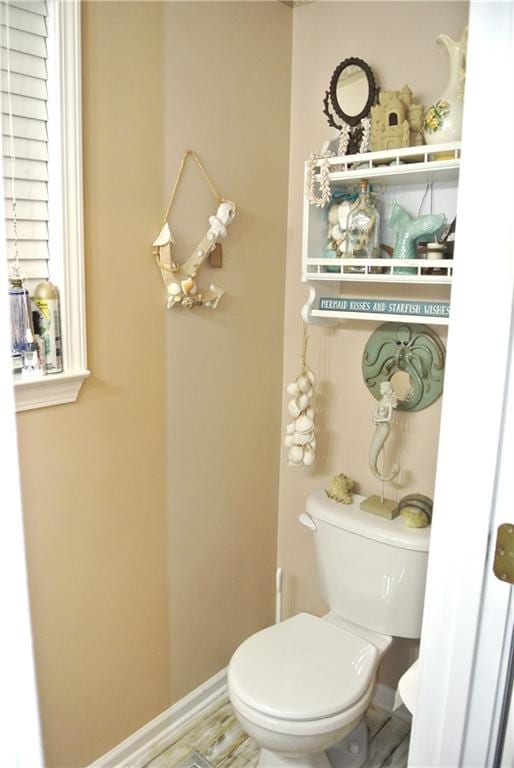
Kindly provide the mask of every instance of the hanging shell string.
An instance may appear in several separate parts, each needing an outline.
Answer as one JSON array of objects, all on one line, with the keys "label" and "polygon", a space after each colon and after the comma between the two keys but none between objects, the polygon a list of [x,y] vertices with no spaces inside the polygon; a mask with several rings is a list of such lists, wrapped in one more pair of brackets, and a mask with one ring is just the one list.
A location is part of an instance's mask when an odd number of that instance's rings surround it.
[{"label": "hanging shell string", "polygon": [[303,340],[301,360],[301,370],[296,379],[287,386],[287,392],[292,398],[288,405],[288,412],[293,417],[293,421],[289,422],[286,428],[285,445],[288,449],[288,466],[304,466],[309,467],[314,464],[316,455],[315,412],[312,404],[316,380],[315,376],[308,366],[307,361],[308,338],[307,327],[304,323],[303,330]]},{"label": "hanging shell string", "polygon": [[[325,153],[312,152],[309,158],[305,182],[305,195],[311,204],[321,208],[325,207],[331,201],[331,192],[329,176],[330,170],[328,159],[333,156],[333,152],[329,151]],[[316,167],[319,161],[320,168],[319,197],[315,191],[315,187]]]},{"label": "hanging shell string", "polygon": [[359,153],[367,153],[370,149],[370,140],[371,122],[371,118],[364,118],[361,120],[362,130],[362,136],[359,148]]}]

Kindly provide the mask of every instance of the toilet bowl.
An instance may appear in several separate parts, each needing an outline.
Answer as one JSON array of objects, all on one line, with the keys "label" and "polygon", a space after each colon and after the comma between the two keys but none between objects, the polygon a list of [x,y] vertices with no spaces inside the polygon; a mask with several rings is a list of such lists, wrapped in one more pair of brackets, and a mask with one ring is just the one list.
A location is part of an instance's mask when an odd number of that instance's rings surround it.
[{"label": "toilet bowl", "polygon": [[387,520],[361,510],[362,496],[355,495],[352,504],[342,505],[328,498],[324,491],[317,491],[309,496],[300,521],[314,537],[321,594],[331,611],[322,619],[304,612],[251,636],[234,653],[228,668],[228,691],[236,716],[244,729],[261,747],[258,768],[360,768],[366,759],[367,735],[363,717],[372,697],[378,666],[394,637],[420,638],[430,530],[405,528],[401,517]]},{"label": "toilet bowl", "polygon": [[259,768],[293,767],[300,768],[328,768],[331,764],[325,752],[350,734],[361,721],[372,697],[377,667],[392,638],[376,635],[376,644],[365,638],[350,630],[347,622],[337,626],[333,621],[303,613],[255,634],[242,644],[231,659],[228,672],[229,693],[236,716],[244,729],[261,747]]}]

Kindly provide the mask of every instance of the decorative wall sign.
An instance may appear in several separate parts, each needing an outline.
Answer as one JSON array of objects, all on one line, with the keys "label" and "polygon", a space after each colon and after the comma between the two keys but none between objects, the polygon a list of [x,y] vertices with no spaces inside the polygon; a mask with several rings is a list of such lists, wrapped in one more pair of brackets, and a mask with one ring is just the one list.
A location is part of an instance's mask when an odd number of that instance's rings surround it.
[{"label": "decorative wall sign", "polygon": [[319,310],[325,310],[364,314],[389,314],[433,318],[449,318],[450,302],[390,300],[373,298],[329,297],[320,297]]},{"label": "decorative wall sign", "polygon": [[367,343],[363,353],[362,368],[364,380],[369,390],[378,401],[381,397],[381,383],[390,381],[401,371],[409,376],[409,385],[405,396],[395,405],[398,410],[416,411],[426,408],[438,399],[443,389],[445,357],[445,348],[438,335],[425,325],[401,323],[384,323],[373,333]]},{"label": "decorative wall sign", "polygon": [[[166,212],[161,232],[153,244],[153,252],[161,272],[162,278],[167,288],[167,308],[179,306],[189,309],[200,306],[215,309],[223,293],[223,289],[211,284],[208,289],[200,289],[195,279],[200,268],[209,254],[215,251],[221,239],[227,236],[227,228],[236,214],[236,205],[220,196],[206,172],[197,154],[188,148],[184,153]],[[193,157],[209,185],[219,204],[216,215],[209,217],[209,229],[200,241],[189,258],[181,265],[173,258],[172,249],[175,242],[167,221],[168,217],[188,155]]]}]

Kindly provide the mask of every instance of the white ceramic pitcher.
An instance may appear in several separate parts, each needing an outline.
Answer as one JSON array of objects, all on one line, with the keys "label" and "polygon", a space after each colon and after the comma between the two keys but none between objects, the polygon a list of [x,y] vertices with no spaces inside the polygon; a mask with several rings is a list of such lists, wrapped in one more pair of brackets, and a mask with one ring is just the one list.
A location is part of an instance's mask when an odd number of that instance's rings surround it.
[{"label": "white ceramic pitcher", "polygon": [[460,40],[456,41],[446,34],[439,35],[436,42],[441,47],[446,47],[450,60],[450,73],[448,82],[445,90],[439,99],[427,109],[424,119],[423,128],[426,144],[439,144],[448,142],[459,141],[461,137],[463,108],[467,36],[468,28],[466,27],[463,32]]}]

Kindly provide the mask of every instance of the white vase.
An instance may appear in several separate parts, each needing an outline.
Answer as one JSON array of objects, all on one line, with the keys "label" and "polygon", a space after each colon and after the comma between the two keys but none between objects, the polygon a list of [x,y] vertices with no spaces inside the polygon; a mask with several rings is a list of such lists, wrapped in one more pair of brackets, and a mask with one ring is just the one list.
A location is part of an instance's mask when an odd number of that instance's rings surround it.
[{"label": "white vase", "polygon": [[464,91],[467,31],[467,26],[463,32],[460,40],[456,41],[446,34],[438,35],[437,44],[446,48],[450,61],[450,76],[445,90],[438,100],[427,109],[423,123],[423,128],[426,144],[438,144],[457,141],[461,139]]}]

